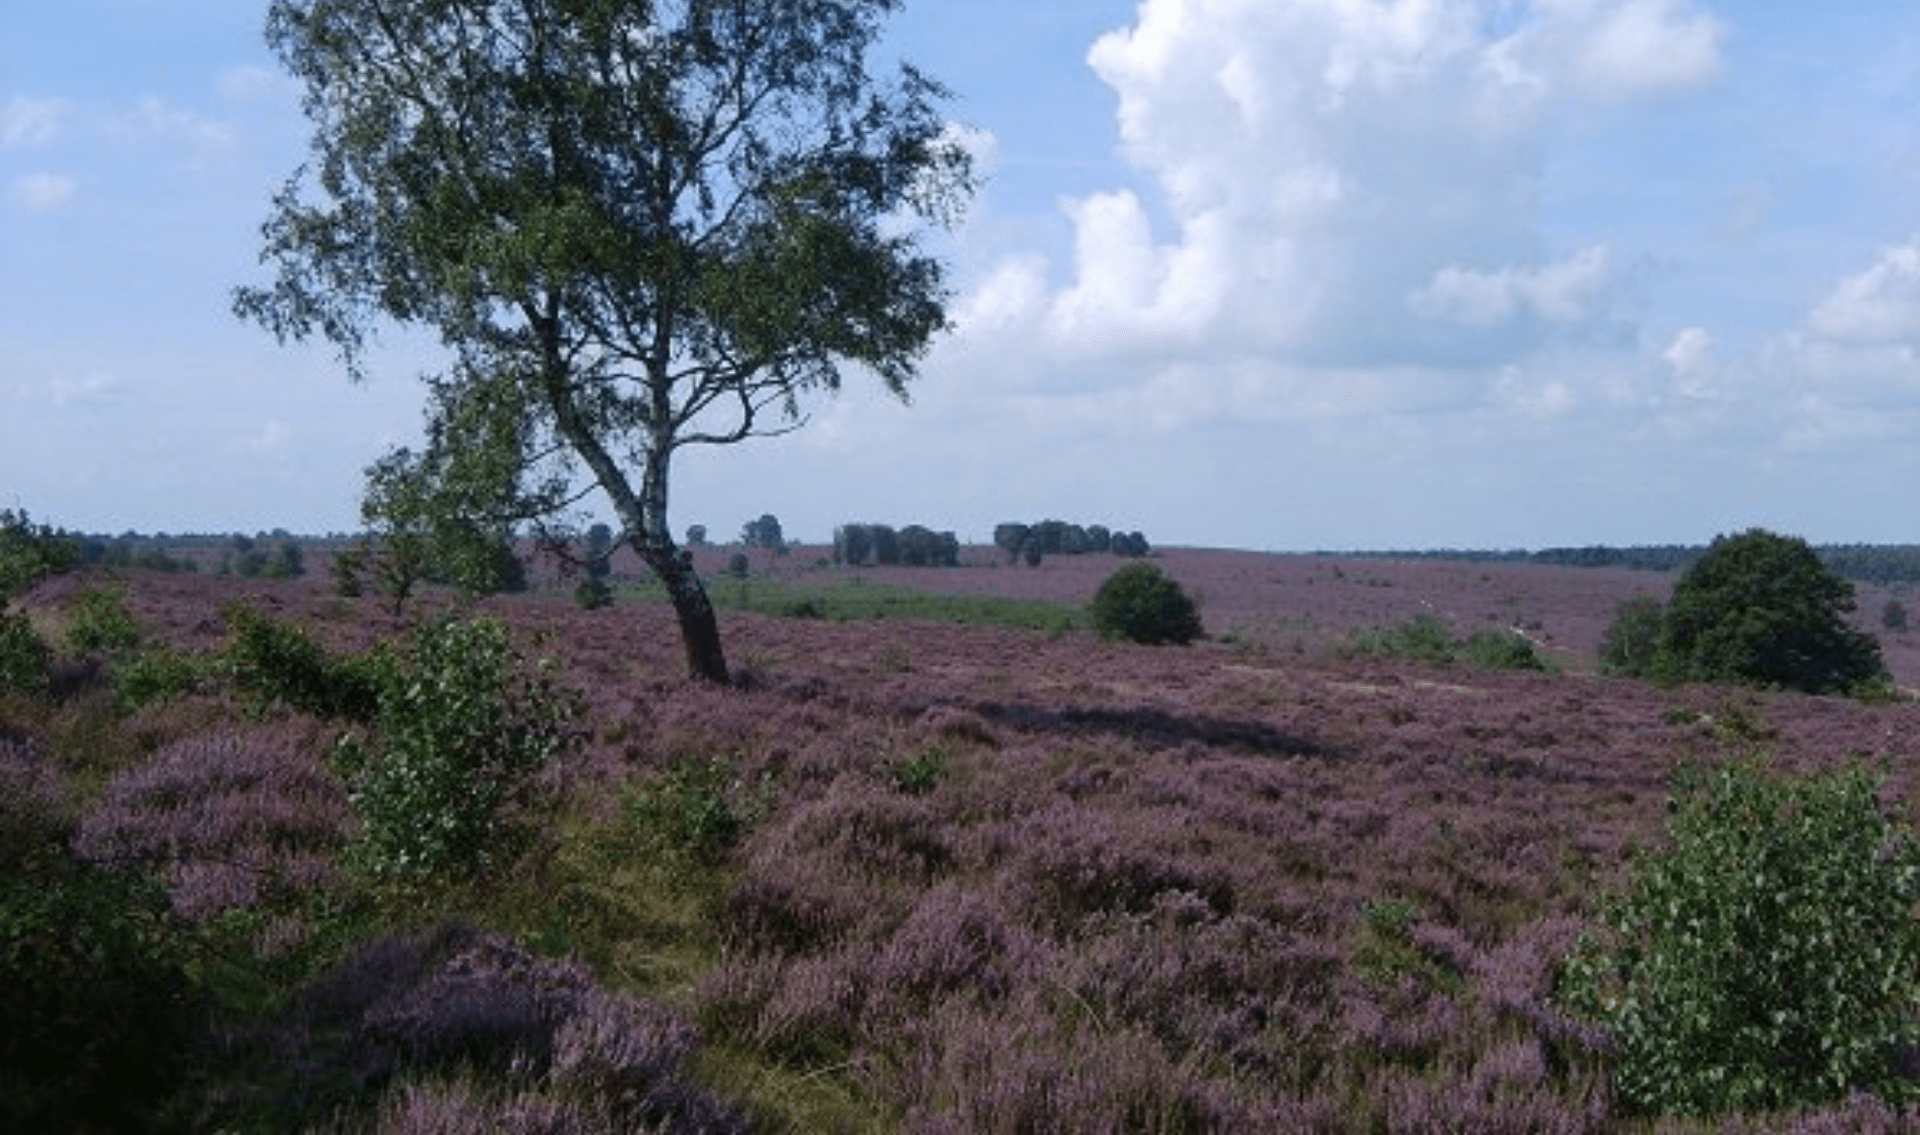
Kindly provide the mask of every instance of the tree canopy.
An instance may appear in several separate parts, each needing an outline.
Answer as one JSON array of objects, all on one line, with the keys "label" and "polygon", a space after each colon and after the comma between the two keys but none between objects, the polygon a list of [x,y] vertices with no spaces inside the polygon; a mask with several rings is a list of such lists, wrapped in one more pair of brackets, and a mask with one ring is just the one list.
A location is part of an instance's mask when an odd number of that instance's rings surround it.
[{"label": "tree canopy", "polygon": [[[605,493],[630,543],[668,587],[695,675],[726,678],[712,606],[667,526],[671,459],[686,446],[730,444],[798,427],[806,394],[838,389],[844,368],[864,369],[902,399],[933,336],[947,326],[945,265],[924,246],[928,227],[952,222],[974,188],[969,156],[940,110],[950,93],[909,65],[882,81],[866,60],[897,0],[273,0],[267,42],[304,88],[314,153],[277,194],[261,235],[274,282],[236,292],[235,310],[285,341],[319,337],[334,344],[352,377],[365,377],[375,332],[386,323],[433,330],[451,355],[429,408],[429,459],[445,509],[484,509],[471,523],[559,522],[588,491]],[[486,460],[440,461],[432,452],[448,438],[489,451]],[[483,486],[454,484],[462,468],[485,474]]]},{"label": "tree canopy", "polygon": [[1756,528],[1739,534],[1718,537],[1678,580],[1664,614],[1657,670],[1679,680],[1726,681],[1820,693],[1853,692],[1886,681],[1887,673],[1877,642],[1845,618],[1854,608],[1853,585],[1830,570],[1805,541]]}]

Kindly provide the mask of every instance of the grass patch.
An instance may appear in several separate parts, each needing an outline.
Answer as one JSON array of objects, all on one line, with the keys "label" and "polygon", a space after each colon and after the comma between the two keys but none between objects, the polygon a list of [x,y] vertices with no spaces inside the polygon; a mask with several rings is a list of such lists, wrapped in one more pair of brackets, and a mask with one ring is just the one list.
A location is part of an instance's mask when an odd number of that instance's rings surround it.
[{"label": "grass patch", "polygon": [[[1091,627],[1083,610],[1050,600],[938,593],[898,584],[856,578],[825,584],[720,575],[706,580],[709,597],[717,609],[753,612],[772,616],[846,622],[903,619],[970,625],[1004,626],[1062,633]],[[623,584],[618,595],[623,601],[666,602],[665,590],[655,581]]]}]

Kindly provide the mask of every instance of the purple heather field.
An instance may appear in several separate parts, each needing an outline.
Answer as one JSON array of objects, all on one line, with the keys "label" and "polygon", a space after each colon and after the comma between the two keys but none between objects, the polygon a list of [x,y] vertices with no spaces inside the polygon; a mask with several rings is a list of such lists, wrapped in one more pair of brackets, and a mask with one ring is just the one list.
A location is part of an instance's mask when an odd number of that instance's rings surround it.
[{"label": "purple heather field", "polygon": [[[1305,1131],[1309,1132],[1896,1131],[1920,1122],[1867,1097],[1812,1113],[1688,1124],[1623,1118],[1606,1085],[1607,1034],[1564,1014],[1551,998],[1555,967],[1636,851],[1659,841],[1670,774],[1681,763],[1759,752],[1782,769],[1830,768],[1857,756],[1889,763],[1889,793],[1909,819],[1920,798],[1920,707],[1710,687],[1667,688],[1598,675],[1594,653],[1615,606],[1638,594],[1665,596],[1670,576],[1621,570],[1161,549],[1153,561],[1200,598],[1208,639],[1187,649],[1104,642],[1085,630],[1047,631],[897,619],[846,622],[721,611],[738,689],[688,682],[670,609],[645,600],[582,611],[560,589],[480,603],[584,696],[585,746],[545,771],[522,851],[497,886],[541,895],[538,924],[492,925],[479,898],[466,923],[391,935],[349,951],[252,1045],[391,1087],[369,1115],[382,1131],[613,1130],[671,1113],[646,1130],[832,1129],[919,1132]],[[63,768],[81,854],[162,860],[176,910],[200,921],[256,909],[262,951],[298,950],[311,897],[354,885],[341,858],[353,815],[324,758],[336,729],[300,715],[259,717],[215,682],[184,699],[135,711],[115,755],[74,758],[57,728],[0,732],[0,785],[37,783]],[[702,921],[690,940],[614,892],[607,856],[630,802],[692,758],[717,763],[746,830],[694,902]],[[222,606],[238,598],[345,651],[401,631],[376,599],[339,599],[324,584],[127,572],[119,577],[149,637],[204,655],[223,645]],[[931,591],[1085,602],[1119,560],[1060,556],[1029,569],[973,547],[959,569],[835,568],[814,548],[752,560],[756,577],[827,586],[857,577]],[[1427,613],[1464,634],[1489,627],[1526,634],[1553,667],[1544,674],[1361,656],[1340,649],[1348,632]],[[1920,687],[1920,642],[1878,626],[1890,590],[1859,588],[1859,623],[1879,635],[1898,686]],[[54,631],[85,576],[48,580],[22,599],[36,625]],[[524,1049],[486,1085],[459,1058],[480,1037],[509,1036]],[[391,1077],[413,1067],[469,1069],[465,1076]],[[593,948],[535,951],[539,934]]]}]

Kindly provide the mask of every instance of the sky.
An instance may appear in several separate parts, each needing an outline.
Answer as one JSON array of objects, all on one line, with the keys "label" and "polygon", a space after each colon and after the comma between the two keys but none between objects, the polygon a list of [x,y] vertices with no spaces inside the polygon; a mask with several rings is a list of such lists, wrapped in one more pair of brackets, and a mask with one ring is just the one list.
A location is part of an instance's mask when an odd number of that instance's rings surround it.
[{"label": "sky", "polygon": [[[840,522],[920,523],[984,543],[998,521],[1056,518],[1144,532],[1153,543],[1279,550],[1489,548],[1694,542],[1757,525],[1823,542],[1920,542],[1920,160],[1920,6],[1906,0],[1037,0],[908,0],[881,45],[954,89],[948,109],[987,177],[962,226],[937,240],[953,271],[952,321],[902,404],[856,374],[793,435],[681,456],[673,484],[673,524],[731,537],[747,519],[773,512],[791,537],[825,541]],[[270,197],[307,152],[297,92],[262,43],[263,0],[0,0],[0,507],[87,532],[355,531],[364,467],[420,434],[423,373],[439,365],[430,340],[395,334],[367,384],[350,384],[325,346],[286,347],[230,314],[232,288],[269,281],[257,257]]]}]

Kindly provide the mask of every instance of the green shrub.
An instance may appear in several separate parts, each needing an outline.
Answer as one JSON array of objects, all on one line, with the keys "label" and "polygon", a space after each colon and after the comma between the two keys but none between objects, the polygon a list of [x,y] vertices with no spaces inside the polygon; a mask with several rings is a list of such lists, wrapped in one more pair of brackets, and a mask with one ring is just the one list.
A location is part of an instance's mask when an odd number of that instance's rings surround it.
[{"label": "green shrub", "polygon": [[1588,936],[1563,965],[1561,996],[1571,1008],[1608,1026],[1618,1044],[1613,1082],[1623,1103],[1645,1112],[1699,1115],[1822,1104],[1862,1089],[1896,1099],[1913,1097],[1917,1084],[1897,1069],[1902,1054],[1920,1038],[1920,931],[1913,905],[1920,892],[1920,847],[1882,814],[1876,777],[1858,767],[1800,778],[1774,778],[1737,763],[1681,784],[1671,805],[1668,847],[1637,862],[1627,891],[1611,903],[1603,930]]},{"label": "green shrub", "polygon": [[1909,628],[1909,614],[1905,606],[1898,599],[1888,599],[1882,608],[1881,621],[1883,628],[1894,633],[1905,633]]},{"label": "green shrub", "polygon": [[332,658],[302,627],[273,620],[237,603],[223,611],[231,635],[224,655],[236,683],[256,698],[261,707],[282,704],[317,716],[363,722],[371,721],[377,710],[384,661],[378,652],[341,659]]},{"label": "green shrub", "polygon": [[187,964],[187,936],[172,917],[162,890],[141,880],[79,861],[55,844],[0,873],[0,1131],[138,1131],[181,1079],[184,1059],[196,1042],[199,1000]]},{"label": "green shrub", "polygon": [[1463,658],[1474,665],[1494,669],[1545,671],[1547,667],[1531,641],[1518,632],[1483,629],[1473,633],[1459,645],[1458,651]]},{"label": "green shrub", "polygon": [[350,799],[362,823],[355,850],[360,861],[375,874],[422,876],[451,870],[483,868],[502,807],[523,794],[536,767],[580,740],[572,722],[578,715],[577,701],[540,674],[530,674],[499,623],[489,619],[447,620],[431,623],[416,632],[404,654],[378,671],[376,740],[371,744],[353,739],[343,743],[337,756],[350,781]]},{"label": "green shrub", "polygon": [[77,562],[80,549],[78,541],[47,525],[35,525],[25,511],[0,509],[0,601],[29,587],[42,577],[67,571]]},{"label": "green shrub", "polygon": [[750,786],[737,776],[732,762],[715,757],[681,760],[655,782],[632,793],[625,802],[629,822],[649,835],[659,851],[709,867],[724,860],[768,807],[772,786],[766,780]]},{"label": "green shrub", "polygon": [[1183,589],[1151,563],[1135,561],[1109,575],[1091,600],[1090,613],[1094,626],[1104,637],[1125,639],[1146,644],[1189,644],[1204,632],[1196,605]]},{"label": "green shrub", "polygon": [[122,709],[130,711],[156,701],[170,700],[191,692],[202,679],[206,668],[201,659],[165,648],[144,651],[119,660],[113,667],[111,677],[116,701]]},{"label": "green shrub", "polygon": [[1641,595],[1625,601],[1618,606],[1604,634],[1600,650],[1600,665],[1603,673],[1627,677],[1656,678],[1664,632],[1665,605],[1651,596]]},{"label": "green shrub", "polygon": [[610,606],[614,600],[614,593],[612,587],[603,577],[589,577],[581,581],[576,587],[574,593],[575,602],[583,609],[596,610]]},{"label": "green shrub", "polygon": [[37,634],[25,615],[0,608],[0,689],[13,689],[34,692],[43,691],[48,685],[51,674],[52,650]]},{"label": "green shrub", "polygon": [[1455,657],[1455,642],[1446,624],[1434,614],[1422,613],[1397,624],[1358,630],[1350,637],[1349,646],[1354,653],[1436,662],[1449,662]]},{"label": "green shrub", "polygon": [[1754,528],[1737,536],[1720,536],[1677,582],[1663,620],[1660,671],[1678,680],[1739,683],[1822,694],[1869,692],[1891,681],[1875,639],[1847,623],[1846,615],[1854,609],[1853,585],[1827,568],[1805,541]]},{"label": "green shrub", "polygon": [[73,600],[67,641],[76,649],[86,651],[116,652],[128,650],[138,646],[142,632],[127,605],[125,590],[118,588],[89,588],[78,593]]}]

